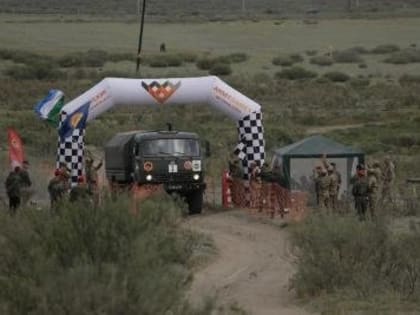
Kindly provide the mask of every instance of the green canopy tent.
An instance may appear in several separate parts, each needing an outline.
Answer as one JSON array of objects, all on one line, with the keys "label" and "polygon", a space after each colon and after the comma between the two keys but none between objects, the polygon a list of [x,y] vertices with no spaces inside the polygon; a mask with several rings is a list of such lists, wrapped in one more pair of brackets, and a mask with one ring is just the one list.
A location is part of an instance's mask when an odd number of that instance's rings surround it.
[{"label": "green canopy tent", "polygon": [[351,175],[355,173],[356,164],[363,163],[365,154],[359,150],[339,143],[320,135],[314,135],[279,149],[274,149],[271,168],[279,170],[282,174],[284,187],[293,190],[299,190],[314,193],[313,174],[315,167],[322,164],[321,159],[325,153],[328,162],[334,162],[338,171],[341,175],[342,182],[339,193],[339,198],[344,194],[348,193]]}]

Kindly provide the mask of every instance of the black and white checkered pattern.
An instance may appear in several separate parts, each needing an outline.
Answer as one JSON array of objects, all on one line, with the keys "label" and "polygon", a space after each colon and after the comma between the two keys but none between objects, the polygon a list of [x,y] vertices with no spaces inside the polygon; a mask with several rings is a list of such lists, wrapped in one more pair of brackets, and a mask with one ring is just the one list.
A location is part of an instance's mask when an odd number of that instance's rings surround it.
[{"label": "black and white checkered pattern", "polygon": [[[59,138],[58,141],[57,159],[56,161],[57,169],[61,163],[65,163],[68,169],[71,170],[71,186],[77,185],[78,177],[83,175],[84,165],[83,166],[84,148],[84,141],[85,129],[74,129],[71,136],[64,139]],[[66,114],[62,112],[61,119],[61,123],[66,119]]]},{"label": "black and white checkered pattern", "polygon": [[238,121],[238,129],[239,143],[235,151],[236,155],[241,159],[244,167],[244,178],[249,179],[249,173],[250,167],[252,162],[256,162],[258,166],[262,166],[265,157],[264,144],[265,146],[264,137],[264,131],[262,123],[262,112],[254,112],[249,115]]}]

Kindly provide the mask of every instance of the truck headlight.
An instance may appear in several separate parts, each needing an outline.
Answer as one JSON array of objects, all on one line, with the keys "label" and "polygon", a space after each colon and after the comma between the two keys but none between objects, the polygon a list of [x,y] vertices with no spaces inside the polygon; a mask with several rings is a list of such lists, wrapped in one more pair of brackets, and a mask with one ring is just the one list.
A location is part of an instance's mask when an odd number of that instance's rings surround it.
[{"label": "truck headlight", "polygon": [[193,177],[193,179],[197,181],[198,180],[200,179],[200,175],[198,174],[194,174]]},{"label": "truck headlight", "polygon": [[152,175],[148,174],[146,177],[147,182],[148,181],[151,181],[153,179]]}]

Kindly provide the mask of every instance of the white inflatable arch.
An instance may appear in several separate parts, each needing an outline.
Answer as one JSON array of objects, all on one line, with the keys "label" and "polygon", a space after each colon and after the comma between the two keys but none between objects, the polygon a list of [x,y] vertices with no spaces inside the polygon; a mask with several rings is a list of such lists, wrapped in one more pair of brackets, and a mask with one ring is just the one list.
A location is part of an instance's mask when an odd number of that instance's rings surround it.
[{"label": "white inflatable arch", "polygon": [[[225,83],[217,77],[213,76],[206,77],[188,78],[144,79],[106,78],[79,96],[63,106],[61,110],[59,130],[59,145],[57,159],[58,163],[66,163],[72,171],[72,179],[74,183],[83,172],[84,138],[86,123],[94,119],[111,108],[119,106],[169,106],[183,104],[207,104],[223,112],[237,122],[239,142],[234,151],[243,162],[246,178],[248,178],[250,164],[255,162],[260,166],[264,160],[264,143],[261,106]],[[37,111],[41,117],[45,118],[49,115],[44,111],[52,111],[54,95],[49,95],[46,100],[38,104]]]}]

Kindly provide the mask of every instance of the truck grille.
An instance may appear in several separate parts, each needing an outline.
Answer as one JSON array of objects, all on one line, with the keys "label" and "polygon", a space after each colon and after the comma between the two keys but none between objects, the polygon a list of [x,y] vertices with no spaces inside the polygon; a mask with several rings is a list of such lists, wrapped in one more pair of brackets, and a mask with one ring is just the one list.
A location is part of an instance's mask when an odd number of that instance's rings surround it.
[{"label": "truck grille", "polygon": [[154,174],[153,179],[154,182],[186,182],[193,181],[193,173],[189,172],[187,173],[181,173],[161,174]]}]

